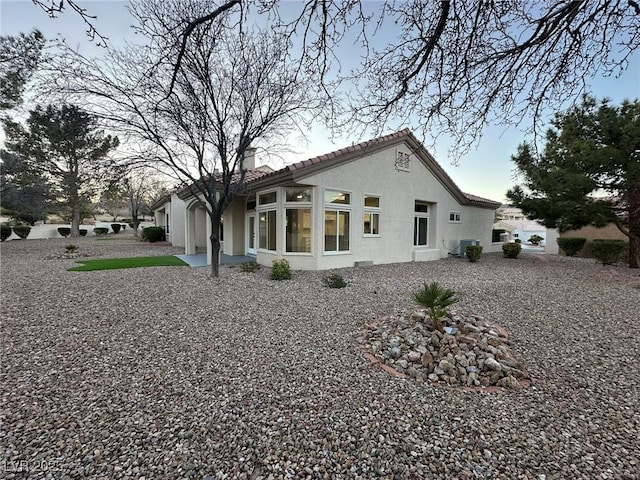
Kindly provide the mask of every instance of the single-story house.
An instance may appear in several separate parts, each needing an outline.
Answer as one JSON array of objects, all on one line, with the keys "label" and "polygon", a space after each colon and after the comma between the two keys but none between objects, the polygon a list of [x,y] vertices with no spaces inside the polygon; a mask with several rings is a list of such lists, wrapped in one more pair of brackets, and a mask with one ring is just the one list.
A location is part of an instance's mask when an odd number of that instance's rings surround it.
[{"label": "single-story house", "polygon": [[[253,156],[245,161],[246,183],[242,194],[236,196],[223,215],[222,253],[229,255],[250,255],[260,264],[270,266],[275,259],[287,259],[294,270],[322,270],[359,265],[434,260],[460,253],[460,246],[476,240],[487,252],[500,247],[492,244],[492,227],[499,202],[463,193],[412,133],[406,129],[394,133],[293,164],[272,172],[256,169]],[[210,224],[205,211],[194,196],[186,189],[159,200],[154,206],[157,225],[164,227],[169,241],[176,246],[185,246],[185,255],[206,249],[211,260],[209,241]]]}]

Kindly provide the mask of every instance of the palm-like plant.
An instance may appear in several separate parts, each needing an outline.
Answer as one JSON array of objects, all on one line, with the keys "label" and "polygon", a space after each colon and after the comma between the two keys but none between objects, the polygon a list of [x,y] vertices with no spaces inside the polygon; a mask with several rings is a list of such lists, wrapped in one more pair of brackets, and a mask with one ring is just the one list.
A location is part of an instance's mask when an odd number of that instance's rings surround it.
[{"label": "palm-like plant", "polygon": [[428,285],[425,282],[423,289],[414,294],[414,300],[419,304],[427,309],[432,321],[434,328],[442,332],[444,330],[441,318],[447,314],[447,308],[459,301],[456,294],[453,290],[441,287],[436,281]]}]

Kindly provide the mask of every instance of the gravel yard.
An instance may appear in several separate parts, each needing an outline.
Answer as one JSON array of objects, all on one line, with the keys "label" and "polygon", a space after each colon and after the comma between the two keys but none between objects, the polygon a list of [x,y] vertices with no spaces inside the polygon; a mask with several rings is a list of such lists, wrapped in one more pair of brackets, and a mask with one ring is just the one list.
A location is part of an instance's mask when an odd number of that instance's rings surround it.
[{"label": "gravel yard", "polygon": [[[75,260],[46,258],[63,250],[69,239],[8,241],[1,245],[2,333],[0,429],[1,478],[105,479],[375,478],[624,479],[640,479],[640,272],[621,267],[602,267],[592,260],[527,254],[514,261],[493,253],[474,264],[457,259],[345,269],[340,272],[350,284],[344,290],[322,287],[323,272],[295,272],[293,281],[271,282],[268,269],[244,274],[237,268],[221,267],[221,279],[209,279],[206,268],[172,267],[68,273]],[[515,355],[529,368],[532,387],[488,395],[434,387],[396,378],[372,366],[362,355],[355,340],[363,325],[381,316],[414,306],[410,295],[427,280],[455,289],[462,301],[453,309],[481,315],[507,327]],[[74,238],[82,253],[105,257],[181,253],[178,249],[162,245]]]}]

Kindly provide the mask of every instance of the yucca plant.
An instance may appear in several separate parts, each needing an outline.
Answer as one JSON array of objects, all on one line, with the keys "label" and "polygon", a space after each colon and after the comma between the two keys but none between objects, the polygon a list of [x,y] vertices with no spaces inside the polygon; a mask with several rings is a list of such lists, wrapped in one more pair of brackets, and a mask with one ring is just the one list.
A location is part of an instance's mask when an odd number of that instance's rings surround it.
[{"label": "yucca plant", "polygon": [[432,320],[434,328],[442,332],[444,330],[441,318],[447,314],[447,308],[459,301],[456,294],[453,290],[441,287],[436,281],[428,285],[425,282],[423,289],[414,294],[414,300],[420,305],[426,308]]}]

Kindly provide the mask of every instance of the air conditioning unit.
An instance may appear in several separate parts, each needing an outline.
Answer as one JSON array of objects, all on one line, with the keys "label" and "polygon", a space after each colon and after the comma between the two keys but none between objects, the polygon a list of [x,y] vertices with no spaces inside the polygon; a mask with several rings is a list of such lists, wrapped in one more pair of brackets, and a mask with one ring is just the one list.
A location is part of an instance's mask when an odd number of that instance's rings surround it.
[{"label": "air conditioning unit", "polygon": [[479,240],[467,239],[460,241],[460,249],[459,256],[462,258],[467,258],[466,255],[466,250],[467,246],[477,245],[481,245]]}]

